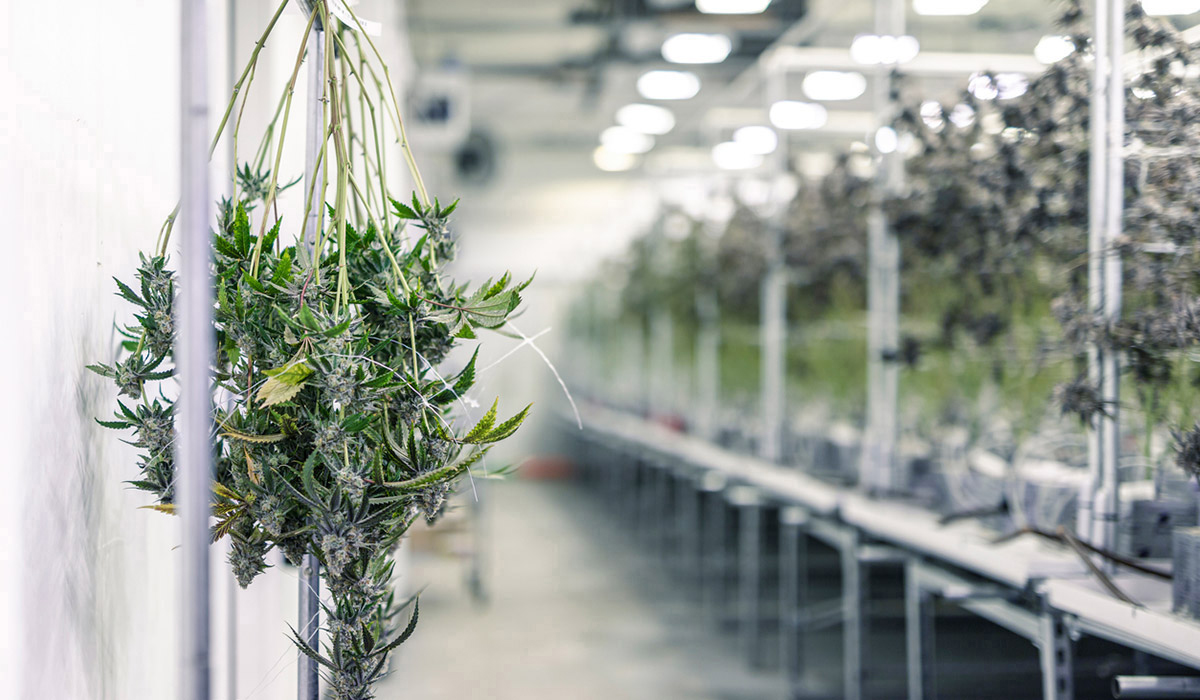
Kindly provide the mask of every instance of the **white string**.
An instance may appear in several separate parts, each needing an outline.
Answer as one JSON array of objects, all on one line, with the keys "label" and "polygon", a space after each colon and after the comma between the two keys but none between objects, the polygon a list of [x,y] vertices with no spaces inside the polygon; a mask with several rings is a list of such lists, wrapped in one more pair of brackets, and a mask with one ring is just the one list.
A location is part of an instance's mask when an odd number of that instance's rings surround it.
[{"label": "white string", "polygon": [[507,326],[513,329],[539,356],[551,371],[564,393],[572,408],[579,430],[583,428],[582,422],[578,408],[565,382],[554,365],[547,356],[534,341],[535,340],[524,333],[511,322],[507,322]]}]

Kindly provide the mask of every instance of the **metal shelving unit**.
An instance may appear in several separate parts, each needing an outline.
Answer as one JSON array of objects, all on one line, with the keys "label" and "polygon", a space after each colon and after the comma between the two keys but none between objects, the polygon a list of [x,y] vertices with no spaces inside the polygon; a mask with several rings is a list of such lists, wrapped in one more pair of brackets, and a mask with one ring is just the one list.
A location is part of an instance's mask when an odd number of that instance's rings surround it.
[{"label": "metal shelving unit", "polygon": [[[777,508],[780,527],[780,623],[783,629],[830,624],[804,594],[805,549],[801,542],[814,541],[836,550],[841,563],[841,602],[834,619],[843,626],[843,693],[846,698],[870,698],[866,660],[870,659],[870,572],[880,566],[902,567],[905,585],[904,614],[908,697],[914,700],[936,697],[937,659],[932,611],[943,600],[1031,642],[1036,648],[1043,698],[1061,700],[1075,697],[1075,646],[1080,637],[1093,637],[1188,668],[1200,669],[1200,623],[1171,613],[1171,583],[1134,571],[1120,570],[1112,579],[1140,603],[1121,602],[1103,590],[1076,554],[1032,535],[995,543],[995,534],[972,520],[942,524],[933,512],[899,501],[874,499],[856,489],[835,487],[756,457],[731,453],[704,441],[623,413],[588,406],[584,411],[583,456],[608,484],[605,500],[628,499],[643,482],[627,474],[662,470],[685,476],[697,494],[715,495],[739,488],[740,527],[729,521],[731,511],[723,508],[719,518],[699,514],[698,524],[710,544],[700,556],[711,564],[759,566],[763,506]],[[743,646],[758,631],[762,616],[754,596],[762,577],[757,574],[720,580],[738,588],[709,598],[732,601]],[[781,647],[786,669],[805,664],[804,633],[794,639],[785,634]],[[643,493],[639,530],[671,505]],[[738,532],[735,551],[714,551],[714,529]],[[685,502],[676,490],[675,503]]]}]

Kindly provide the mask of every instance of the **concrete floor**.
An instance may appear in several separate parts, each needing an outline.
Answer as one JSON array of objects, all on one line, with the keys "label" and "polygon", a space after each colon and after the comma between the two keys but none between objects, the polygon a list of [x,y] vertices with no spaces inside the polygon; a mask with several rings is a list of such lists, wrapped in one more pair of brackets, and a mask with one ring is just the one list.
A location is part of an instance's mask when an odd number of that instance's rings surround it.
[{"label": "concrete floor", "polygon": [[486,552],[485,583],[490,600],[486,605],[473,604],[465,581],[467,565],[459,558],[415,552],[408,576],[416,587],[428,585],[421,599],[421,619],[415,635],[394,658],[392,675],[381,684],[380,700],[536,700],[544,698],[571,700],[762,700],[783,697],[783,686],[777,675],[747,671],[733,638],[717,636],[713,626],[698,618],[697,608],[672,589],[672,581],[599,511],[598,504],[569,483],[518,480],[481,483]]}]

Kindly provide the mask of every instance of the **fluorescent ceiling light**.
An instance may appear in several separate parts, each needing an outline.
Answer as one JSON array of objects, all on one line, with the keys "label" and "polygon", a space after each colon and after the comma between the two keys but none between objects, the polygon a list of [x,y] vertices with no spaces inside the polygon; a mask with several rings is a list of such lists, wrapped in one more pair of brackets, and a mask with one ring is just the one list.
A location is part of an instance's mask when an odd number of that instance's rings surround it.
[{"label": "fluorescent ceiling light", "polygon": [[654,70],[645,73],[637,79],[637,88],[642,97],[653,100],[684,100],[695,96],[700,91],[700,81],[698,76],[693,73],[686,71]]},{"label": "fluorescent ceiling light", "polygon": [[600,141],[605,148],[613,153],[632,154],[642,154],[654,147],[654,137],[624,126],[614,126],[606,129],[601,133]]},{"label": "fluorescent ceiling light", "polygon": [[594,150],[593,155],[594,164],[601,170],[608,172],[618,172],[630,170],[637,164],[637,158],[634,154],[620,153],[616,153],[608,149],[603,146],[599,146]]},{"label": "fluorescent ceiling light", "polygon": [[973,108],[964,103],[958,103],[951,111],[949,115],[949,119],[957,128],[965,128],[974,123],[975,117],[975,112]]},{"label": "fluorescent ceiling light", "polygon": [[616,112],[616,120],[619,125],[630,128],[645,134],[656,135],[662,135],[668,133],[674,128],[676,121],[671,111],[663,106],[635,103],[624,106]]},{"label": "fluorescent ceiling light", "polygon": [[975,73],[968,79],[968,90],[978,99],[987,101],[996,99],[1005,100],[1015,98],[1025,94],[1028,88],[1028,80],[1023,74],[1015,73],[1002,73],[991,76],[981,73]]},{"label": "fluorescent ceiling light", "polygon": [[797,101],[780,101],[773,104],[769,110],[769,118],[772,124],[778,128],[791,130],[810,129],[819,129],[826,124],[828,116],[826,108],[822,105]]},{"label": "fluorescent ceiling light", "polygon": [[920,107],[920,115],[922,120],[926,126],[936,131],[940,129],[944,126],[944,112],[942,107],[937,101],[924,101]]},{"label": "fluorescent ceiling light", "polygon": [[914,59],[919,51],[919,43],[915,37],[909,36],[898,36],[863,34],[857,36],[852,43],[850,50],[851,56],[855,62],[866,65],[893,65],[906,63]]},{"label": "fluorescent ceiling light", "polygon": [[733,135],[733,142],[740,145],[753,154],[764,155],[774,152],[778,146],[779,140],[775,131],[769,127],[755,125],[742,127],[736,130]]},{"label": "fluorescent ceiling light", "polygon": [[696,7],[700,12],[708,14],[755,14],[763,12],[772,0],[696,0]]},{"label": "fluorescent ceiling light", "polygon": [[896,152],[899,142],[899,138],[897,132],[891,127],[885,126],[878,129],[875,135],[875,145],[879,152],[883,154],[890,154]]},{"label": "fluorescent ceiling light", "polygon": [[740,144],[731,141],[720,143],[712,149],[712,157],[715,164],[720,168],[726,170],[743,170],[755,168],[762,164],[763,156],[751,152]]},{"label": "fluorescent ceiling light", "polygon": [[1200,0],[1142,0],[1142,7],[1146,14],[1154,16],[1183,15],[1191,14],[1200,11]]},{"label": "fluorescent ceiling light", "polygon": [[988,0],[913,0],[913,9],[918,14],[928,16],[964,16],[976,14],[987,4]]},{"label": "fluorescent ceiling light", "polygon": [[825,71],[815,71],[807,74],[804,79],[802,85],[805,94],[811,99],[819,101],[843,101],[856,99],[864,94],[866,90],[866,79],[861,73],[855,72]]},{"label": "fluorescent ceiling light", "polygon": [[1048,35],[1041,38],[1034,50],[1035,59],[1046,66],[1064,59],[1075,51],[1075,46],[1069,37],[1058,35]]},{"label": "fluorescent ceiling light", "polygon": [[661,51],[664,60],[672,63],[691,64],[713,64],[723,62],[732,51],[732,41],[728,36],[720,34],[682,33],[668,37],[664,42]]}]

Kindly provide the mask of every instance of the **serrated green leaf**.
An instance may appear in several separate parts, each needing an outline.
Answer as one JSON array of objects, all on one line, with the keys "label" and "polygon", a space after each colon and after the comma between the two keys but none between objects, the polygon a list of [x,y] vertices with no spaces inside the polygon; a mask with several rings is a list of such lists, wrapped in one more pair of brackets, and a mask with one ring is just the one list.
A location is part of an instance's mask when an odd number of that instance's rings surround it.
[{"label": "serrated green leaf", "polygon": [[214,249],[218,255],[234,260],[241,260],[243,257],[237,247],[227,239],[219,235],[215,235],[213,238]]},{"label": "serrated green leaf", "polygon": [[275,267],[272,279],[272,283],[278,286],[283,286],[292,279],[292,255],[290,250],[285,250]]},{"label": "serrated green leaf", "polygon": [[145,303],[134,290],[120,280],[114,277],[113,278],[117,285],[119,290],[118,296],[121,296],[136,305],[144,307]]},{"label": "serrated green leaf", "polygon": [[316,318],[312,313],[307,304],[301,306],[299,313],[299,320],[302,325],[312,331],[317,332],[321,331],[320,325]]},{"label": "serrated green leaf", "polygon": [[278,217],[269,231],[264,236],[262,244],[262,249],[267,250],[271,250],[279,234],[282,217]]},{"label": "serrated green leaf", "polygon": [[420,216],[410,207],[394,199],[389,198],[394,208],[396,214],[400,219],[415,220],[420,219]]},{"label": "serrated green leaf", "polygon": [[111,378],[115,377],[115,370],[106,365],[100,364],[91,364],[86,366],[87,369],[99,375],[107,378]]},{"label": "serrated green leaf", "polygon": [[520,412],[508,420],[502,423],[489,433],[487,438],[489,442],[497,442],[505,439],[511,436],[521,425],[527,416],[533,404],[529,404]]},{"label": "serrated green leaf", "polygon": [[496,417],[498,405],[498,396],[494,401],[491,407],[461,441],[469,443],[479,442],[492,430]]},{"label": "serrated green leaf", "polygon": [[251,251],[251,241],[249,219],[243,204],[239,202],[236,209],[235,217],[232,228],[233,239],[233,243],[238,251],[240,257],[243,258]]}]

